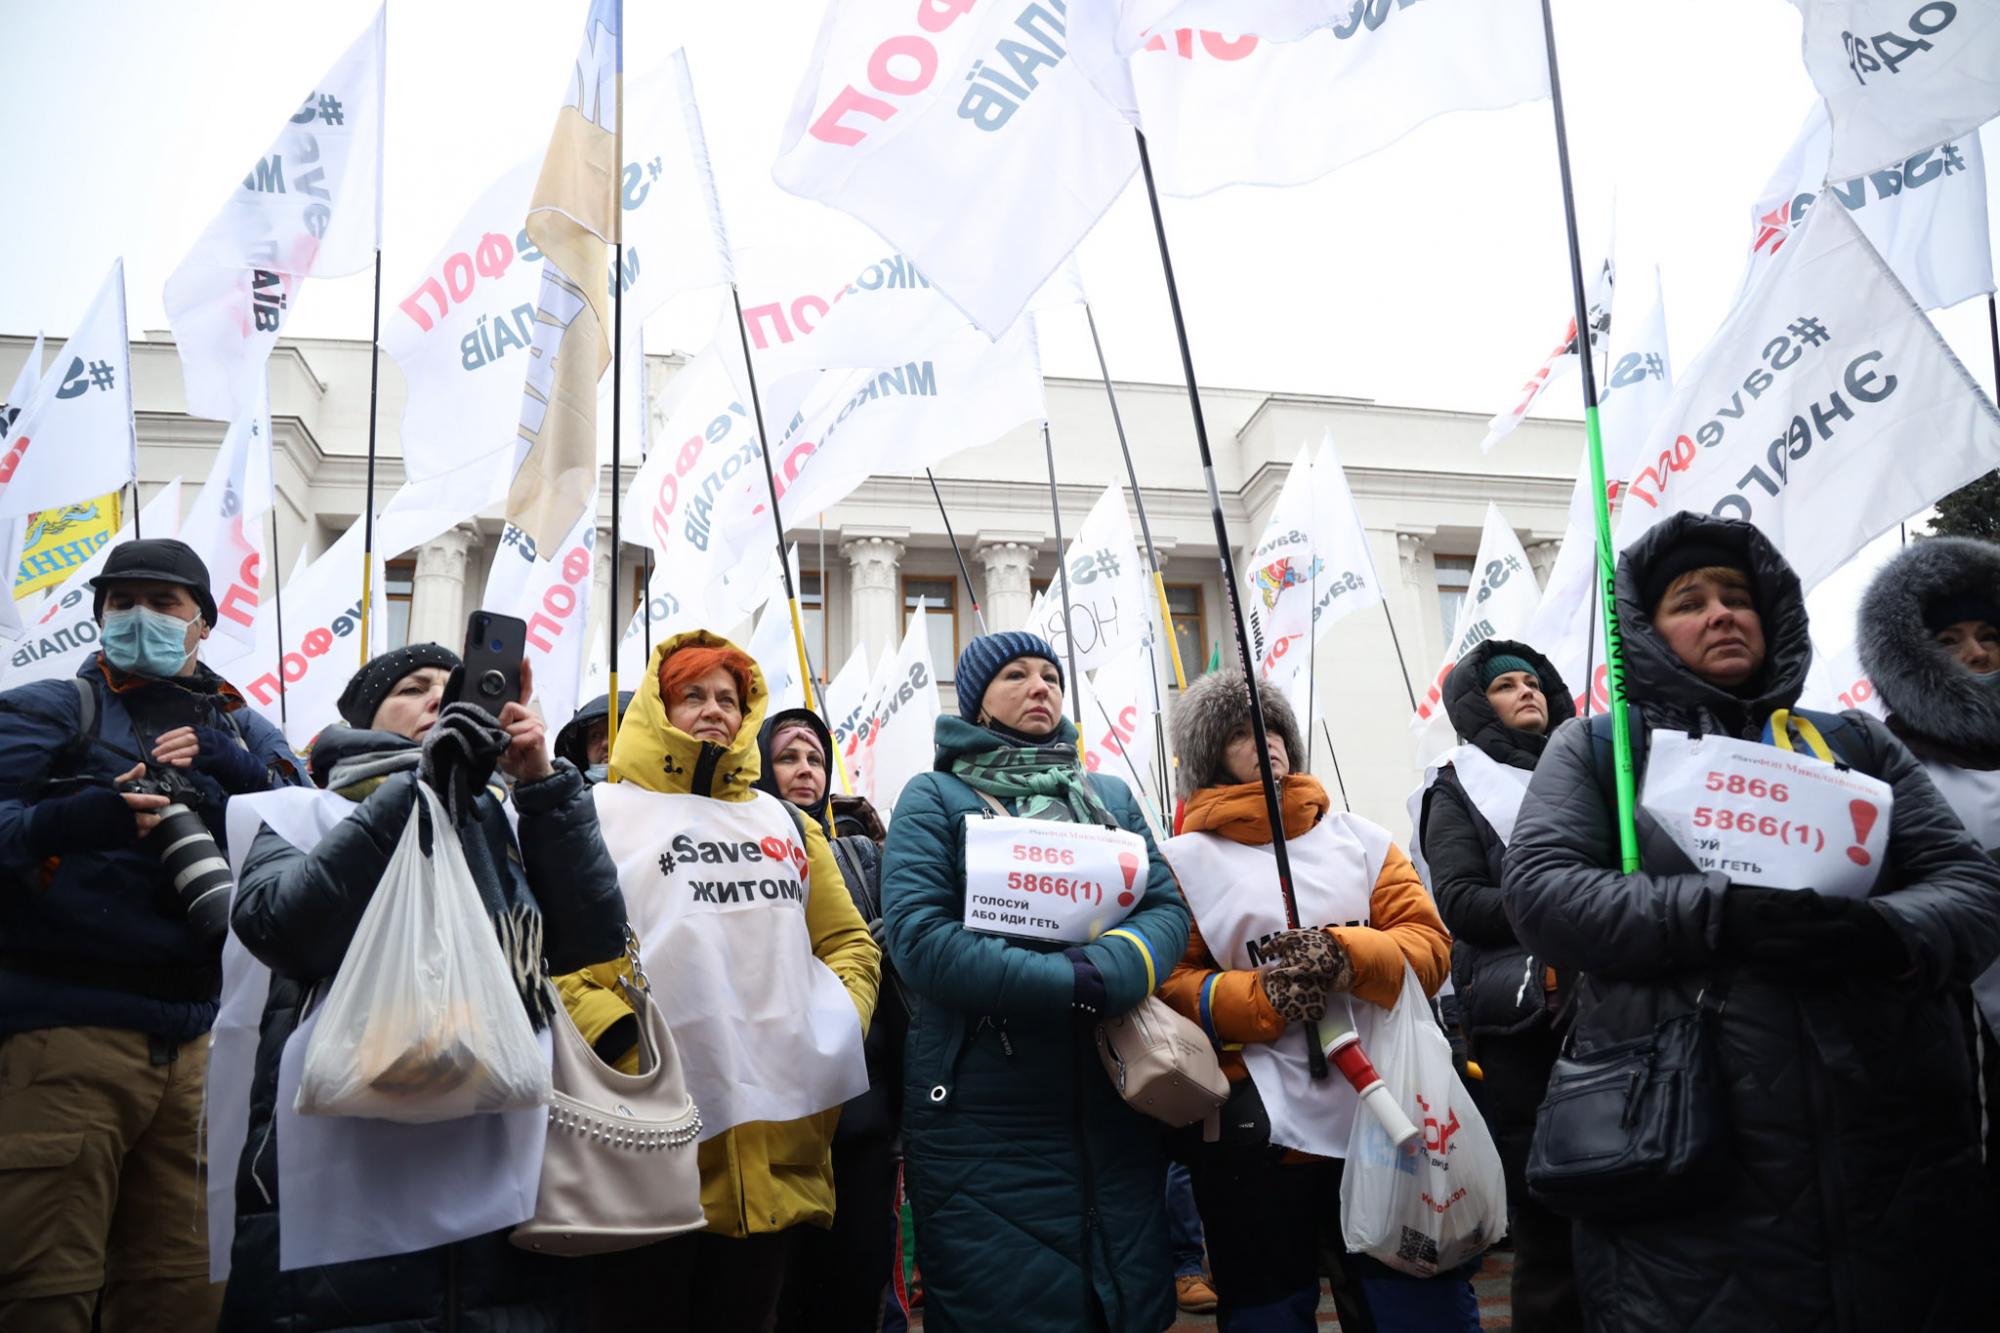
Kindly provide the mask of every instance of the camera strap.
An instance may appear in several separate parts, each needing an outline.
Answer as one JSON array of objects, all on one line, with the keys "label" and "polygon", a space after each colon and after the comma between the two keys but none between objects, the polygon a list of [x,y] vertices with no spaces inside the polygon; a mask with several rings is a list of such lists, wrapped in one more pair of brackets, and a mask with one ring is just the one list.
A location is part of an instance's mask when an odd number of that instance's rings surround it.
[{"label": "camera strap", "polygon": [[65,770],[76,767],[87,750],[94,746],[131,763],[142,762],[138,756],[104,739],[99,735],[98,718],[99,710],[95,690],[85,677],[70,678],[77,691],[79,715],[75,725],[44,712],[0,699],[0,711],[28,718],[68,734],[68,738],[57,751],[51,767],[51,776],[66,776]]}]

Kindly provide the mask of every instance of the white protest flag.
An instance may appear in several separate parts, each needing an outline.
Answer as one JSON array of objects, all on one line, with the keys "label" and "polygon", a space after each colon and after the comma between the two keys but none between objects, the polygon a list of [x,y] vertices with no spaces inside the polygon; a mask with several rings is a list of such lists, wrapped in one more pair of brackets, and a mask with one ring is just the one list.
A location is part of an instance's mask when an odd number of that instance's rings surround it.
[{"label": "white protest flag", "polygon": [[134,480],[136,468],[136,440],[132,406],[122,258],[114,263],[77,330],[65,343],[15,417],[0,459],[0,518],[11,518],[114,491]]},{"label": "white protest flag", "polygon": [[519,617],[527,624],[527,658],[533,670],[535,699],[549,728],[558,730],[573,715],[587,658],[590,605],[594,587],[596,516],[586,509],[566,535],[559,550],[548,559],[539,559],[532,539],[513,525],[504,526],[480,603],[482,610]]},{"label": "white protest flag", "polygon": [[783,709],[804,706],[805,697],[790,616],[790,607],[780,590],[766,601],[755,622],[747,650],[763,672],[768,695],[767,716]]},{"label": "white protest flag", "polygon": [[1258,675],[1287,690],[1307,665],[1310,647],[1342,617],[1380,602],[1381,592],[1363,527],[1328,430],[1315,452],[1302,444],[1244,576],[1253,652],[1258,656]]},{"label": "white protest flag", "polygon": [[255,368],[267,359],[306,278],[345,276],[373,264],[380,244],[383,108],[386,6],[305,97],[264,155],[255,162],[166,283],[163,301],[181,356],[189,414],[228,422],[240,418]]},{"label": "white protest flag", "polygon": [[1364,28],[1370,33],[1386,25],[1399,8],[1406,11],[1414,0],[1393,8],[1389,0],[1377,0],[1365,5],[1349,0],[1122,0],[1118,7],[1117,48],[1122,52],[1135,52],[1155,36],[1174,29],[1191,28],[1257,35],[1274,42],[1293,42],[1318,29],[1332,27],[1349,36]]},{"label": "white protest flag", "polygon": [[888,0],[832,0],[782,138],[773,178],[784,190],[839,208],[866,223],[911,261],[989,337],[1004,332],[1116,198],[1138,165],[1131,125],[1102,97],[1070,50],[1064,8],[1037,0],[979,5]]},{"label": "white protest flag", "polygon": [[1129,78],[1159,187],[1167,194],[1195,197],[1231,184],[1300,185],[1392,145],[1421,124],[1452,111],[1504,108],[1549,95],[1541,19],[1535,0],[1429,0],[1423,5],[1382,9],[1380,23],[1347,22],[1318,28],[1291,42],[1264,40],[1240,17],[1157,32],[1129,56]]},{"label": "white protest flag", "polygon": [[911,778],[932,769],[935,756],[933,737],[941,705],[922,603],[910,616],[900,651],[887,659],[870,687],[864,717],[857,725],[851,768],[856,794],[865,796],[887,822],[903,788]]},{"label": "white protest flag", "polygon": [[1159,709],[1154,687],[1155,662],[1150,627],[1146,637],[1125,647],[1075,685],[1081,697],[1083,719],[1081,729],[1086,771],[1116,778],[1128,785],[1158,833],[1164,828],[1164,815],[1158,808],[1158,734],[1152,722]]},{"label": "white protest flag", "polygon": [[719,606],[719,594],[732,553],[716,541],[716,505],[725,493],[748,478],[763,486],[756,423],[750,418],[747,395],[739,395],[727,364],[725,350],[711,347],[686,364],[668,385],[661,403],[667,417],[628,490],[622,509],[623,540],[652,548],[658,570],[671,572],[674,595],[704,617]]},{"label": "white protest flag", "polygon": [[[1608,711],[1608,680],[1597,569],[1594,529],[1572,521],[1567,529],[1547,583],[1522,640],[1541,653],[1553,665],[1577,703],[1580,716],[1590,699],[1589,711]],[[1577,489],[1588,497],[1587,476]],[[1585,676],[1592,677],[1586,690]]]},{"label": "white protest flag", "polygon": [[[1649,306],[1637,307],[1630,301],[1620,301],[1609,331],[1607,360],[1599,380],[1600,438],[1608,487],[1631,474],[1654,426],[1671,402],[1673,379],[1659,270],[1653,267]],[[1569,524],[1595,533],[1595,512],[1589,484],[1590,469],[1587,443],[1580,457],[1577,487],[1573,493]],[[1640,297],[1641,291],[1628,284],[1621,290],[1626,297]]]},{"label": "white protest flag", "polygon": [[1978,133],[1970,132],[1874,172],[1825,186],[1832,134],[1824,101],[1815,103],[1794,143],[1760,193],[1752,211],[1752,242],[1742,286],[1747,293],[1818,199],[1828,194],[1853,214],[1856,222],[1921,307],[1938,310],[1994,288],[1983,155]]},{"label": "white protest flag", "polygon": [[1765,531],[1809,590],[1876,535],[2000,463],[2000,416],[1844,209],[1814,209],[1747,298],[1735,308],[1674,394],[1626,487],[1616,543],[1622,550],[1667,513],[1690,510],[1749,520]]},{"label": "white protest flag", "polygon": [[[830,372],[818,375],[771,452],[781,512],[795,517],[829,510],[874,474],[916,474],[957,451],[989,442],[1021,423],[1042,420],[1046,413],[1041,372],[1030,321],[1024,321],[994,342],[967,328],[902,365],[876,370]],[[721,537],[723,569],[740,564],[744,554],[768,543],[771,529],[767,483],[750,445],[749,463],[715,502],[711,540]],[[656,453],[674,447],[664,439]]]},{"label": "white protest flag", "polygon": [[1152,593],[1136,545],[1122,489],[1115,484],[1105,490],[1086,517],[1063,556],[1068,581],[1069,617],[1065,623],[1061,578],[1052,579],[1030,610],[1026,628],[1048,641],[1068,668],[1070,629],[1075,631],[1075,669],[1088,673],[1144,639]]},{"label": "white protest flag", "polygon": [[[87,583],[101,571],[114,548],[133,537],[135,524],[128,517],[116,535],[100,547],[38,602],[20,609],[26,625],[0,673],[0,688],[10,689],[32,681],[73,676],[79,664],[78,650],[95,648],[99,628],[92,614],[93,594]],[[177,536],[179,531],[181,486],[178,476],[140,509],[138,527],[153,537]]]},{"label": "white protest flag", "polygon": [[[1548,353],[1542,366],[1523,383],[1514,406],[1491,419],[1486,436],[1481,441],[1482,452],[1489,452],[1523,420],[1542,392],[1554,379],[1575,369],[1578,346],[1576,322],[1573,313],[1566,321],[1562,335]],[[1586,296],[1590,346],[1593,354],[1600,350],[1611,332],[1615,281],[1613,263],[1606,258]]]},{"label": "white protest flag", "polygon": [[1496,506],[1489,504],[1472,575],[1474,582],[1461,605],[1445,657],[1410,723],[1417,742],[1417,765],[1426,766],[1455,744],[1455,733],[1442,705],[1442,690],[1453,666],[1467,653],[1489,638],[1518,639],[1528,630],[1540,598],[1540,590],[1517,535]]},{"label": "white protest flag", "polygon": [[865,641],[858,641],[846,662],[825,686],[820,700],[822,715],[832,733],[835,746],[841,751],[843,763],[835,767],[837,771],[846,770],[846,781],[852,785],[852,757],[857,741],[859,723],[867,703],[868,690],[872,682]]},{"label": "white protest flag", "polygon": [[1806,599],[1813,652],[1800,705],[1832,712],[1856,708],[1880,717],[1887,713],[1859,657],[1859,607],[1868,589],[1883,566],[1903,550],[1903,535],[1891,529],[1867,544],[1853,558],[1818,584]]},{"label": "white protest flag", "polygon": [[505,174],[479,197],[435,256],[425,263],[420,280],[393,288],[383,311],[382,348],[399,364],[408,388],[399,435],[408,476],[430,477],[515,442],[521,407],[521,380],[535,333],[535,299],[541,275],[521,225],[538,176],[538,162],[523,162]]},{"label": "white protest flag", "polygon": [[1903,162],[1915,153],[1965,135],[2000,112],[2000,7],[1987,0],[1960,0],[1956,3],[1918,0],[1793,0],[1803,14],[1803,58],[1808,75],[1825,100],[1833,127],[1833,148],[1825,178],[1841,180]]},{"label": "white protest flag", "polygon": [[[211,472],[182,526],[183,538],[206,563],[219,616],[213,634],[234,642],[247,652],[254,647],[262,584],[262,518],[273,507],[270,454],[270,425],[265,367],[253,368],[254,385],[245,392],[245,413],[231,424],[219,448]],[[226,644],[211,641],[211,656],[226,661]]]},{"label": "white protest flag", "polygon": [[[633,612],[618,642],[618,664],[621,692],[632,688],[646,670],[653,644],[687,630],[708,627],[713,623],[706,613],[682,598],[672,587],[677,581],[672,571],[655,565],[645,604]],[[591,636],[589,665],[578,688],[577,707],[593,698],[605,697],[609,687],[602,636]]]},{"label": "white protest flag", "polygon": [[[13,592],[26,539],[29,515],[21,515],[0,521],[0,570],[6,571],[7,587],[5,595],[0,595],[0,638],[11,640],[20,636],[23,628],[16,596]],[[32,346],[24,360],[6,400],[0,403],[0,441],[4,441],[41,377],[44,341],[39,331]]]}]

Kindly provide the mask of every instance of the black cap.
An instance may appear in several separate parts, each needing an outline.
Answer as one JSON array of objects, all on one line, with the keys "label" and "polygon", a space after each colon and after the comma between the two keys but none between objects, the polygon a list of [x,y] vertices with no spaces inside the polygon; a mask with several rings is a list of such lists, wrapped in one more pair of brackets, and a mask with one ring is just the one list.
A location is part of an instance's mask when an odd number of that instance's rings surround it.
[{"label": "black cap", "polygon": [[429,667],[451,671],[462,665],[458,654],[440,645],[425,642],[390,650],[371,659],[347,683],[337,701],[337,711],[350,726],[361,729],[369,728],[376,712],[398,682],[415,671]]},{"label": "black cap", "polygon": [[127,541],[112,549],[101,572],[88,582],[94,593],[93,616],[101,619],[109,584],[129,582],[158,582],[182,585],[190,589],[205,622],[212,627],[217,623],[217,608],[210,588],[209,573],[203,561],[189,545],[176,539],[155,538]]}]

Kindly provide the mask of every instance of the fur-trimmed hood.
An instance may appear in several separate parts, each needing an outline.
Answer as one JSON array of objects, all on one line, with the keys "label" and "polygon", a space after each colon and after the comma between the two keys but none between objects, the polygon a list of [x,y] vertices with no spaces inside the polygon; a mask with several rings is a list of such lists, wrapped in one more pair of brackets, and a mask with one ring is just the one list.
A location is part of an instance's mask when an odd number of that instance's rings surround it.
[{"label": "fur-trimmed hood", "polygon": [[1978,677],[1939,646],[1925,620],[1926,609],[1942,600],[1969,597],[2000,598],[2000,545],[1964,538],[1931,538],[1912,543],[1878,571],[1858,610],[1858,647],[1862,664],[1891,716],[1891,726],[1919,752],[1967,767],[2000,767],[2000,676]]},{"label": "fur-trimmed hood", "polygon": [[[1249,699],[1240,670],[1216,670],[1190,683],[1175,704],[1171,721],[1178,763],[1177,791],[1184,800],[1203,788],[1235,783],[1226,770],[1224,756],[1232,732],[1249,720]],[[1265,682],[1259,682],[1259,694],[1266,727],[1283,741],[1294,772],[1304,772],[1306,750],[1296,717],[1282,693]]]}]

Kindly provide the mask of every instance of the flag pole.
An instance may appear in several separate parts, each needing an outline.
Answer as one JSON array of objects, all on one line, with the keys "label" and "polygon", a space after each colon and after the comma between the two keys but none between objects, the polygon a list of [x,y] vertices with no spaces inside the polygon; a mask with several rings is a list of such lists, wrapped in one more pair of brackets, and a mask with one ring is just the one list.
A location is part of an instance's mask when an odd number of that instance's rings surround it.
[{"label": "flag pole", "polygon": [[[766,427],[738,287],[732,279],[730,290],[752,403],[752,412],[760,443],[758,452],[763,465],[775,534],[783,588],[787,599],[805,702],[809,710],[818,711],[797,596],[785,541],[785,529],[781,514],[771,453],[774,443]],[[843,783],[847,779],[842,762]]]},{"label": "flag pole", "polygon": [[1988,293],[1989,332],[1995,373],[1995,399],[2000,402],[2000,304],[1996,304],[1996,297],[1994,293]]},{"label": "flag pole", "polygon": [[1629,734],[1623,647],[1614,597],[1616,554],[1612,543],[1594,359],[1589,343],[1589,313],[1580,252],[1573,183],[1550,0],[1541,0],[1547,64],[1564,211],[1593,495],[1600,594],[1603,607],[1621,865],[1626,874],[1638,872],[1640,862],[1635,820],[1636,790],[1631,739]]},{"label": "flag pole", "polygon": [[1186,689],[1186,679],[1159,561],[1122,418],[1090,304],[1086,299],[1083,304],[1088,324],[1139,520],[1161,615],[1165,628],[1177,689]]},{"label": "flag pole", "polygon": [[275,504],[271,511],[271,556],[270,565],[273,581],[276,644],[278,692],[282,727],[288,724],[288,713],[284,683],[283,661],[285,652],[282,612],[282,568],[279,549],[279,520]]},{"label": "flag pole", "polygon": [[1042,424],[1057,556],[1057,568],[1069,671],[1069,687],[1078,734],[1079,759],[1083,759],[1083,744],[1082,683],[1077,670],[1069,588],[1052,442],[1048,424],[1045,418]]},{"label": "flag pole", "polygon": [[[1288,928],[1299,928],[1301,924],[1293,883],[1278,787],[1270,761],[1267,731],[1238,583],[1201,406],[1186,328],[1170,256],[1160,204],[1144,134],[1134,130],[1182,364],[1195,435],[1207,490],[1223,583],[1234,624],[1272,840],[1272,846]],[[1311,1078],[1322,1081],[1327,1075],[1327,1061],[1315,1023],[1304,1025]]]},{"label": "flag pole", "polygon": [[[1307,717],[1304,729],[1307,750],[1306,769],[1309,773],[1312,768],[1313,737],[1310,724],[1312,712],[1317,711],[1316,676],[1317,608],[1317,571],[1320,563],[1315,546],[1313,557],[1309,562],[1309,593],[1311,598],[1307,633],[1308,639],[1308,674]],[[1318,512],[1318,501],[1314,471],[1317,463],[1308,457],[1308,494],[1315,520]]]},{"label": "flag pole", "polygon": [[1402,681],[1405,685],[1412,712],[1415,713],[1419,708],[1407,662],[1400,644],[1400,640],[1389,607],[1385,588],[1382,599],[1382,607],[1391,638]]},{"label": "flag pole", "polygon": [[[621,470],[622,384],[622,291],[624,284],[622,218],[618,239],[613,246],[612,293],[613,302],[610,513],[610,603],[605,616],[608,652],[607,695],[607,754],[616,745],[619,716],[618,647],[623,624],[616,611],[620,590],[621,500],[623,481]],[[620,128],[616,160],[622,163],[622,105],[616,118]],[[641,599],[650,602],[649,589],[645,590]]]},{"label": "flag pole", "polygon": [[[135,539],[143,539],[139,485],[135,472],[134,479],[131,484],[132,496],[132,513]],[[280,677],[282,681],[282,672]]]},{"label": "flag pole", "polygon": [[1337,755],[1328,725],[1323,714],[1320,719],[1322,731],[1328,743],[1329,753],[1345,810],[1351,812],[1352,808],[1337,759]]},{"label": "flag pole", "polygon": [[951,545],[956,562],[967,592],[979,631],[982,636],[988,633],[976,590],[971,579],[931,468],[925,467],[925,474],[933,494],[948,539]]},{"label": "flag pole", "polygon": [[381,250],[378,243],[375,252],[372,319],[369,411],[363,523],[364,527],[363,567],[359,647],[361,666],[370,661],[370,643],[372,596],[374,498],[376,477],[382,266]]}]

